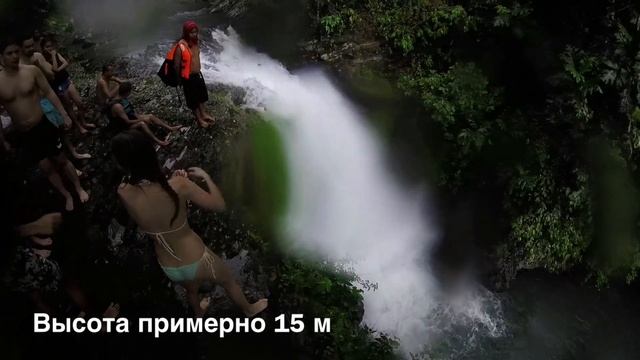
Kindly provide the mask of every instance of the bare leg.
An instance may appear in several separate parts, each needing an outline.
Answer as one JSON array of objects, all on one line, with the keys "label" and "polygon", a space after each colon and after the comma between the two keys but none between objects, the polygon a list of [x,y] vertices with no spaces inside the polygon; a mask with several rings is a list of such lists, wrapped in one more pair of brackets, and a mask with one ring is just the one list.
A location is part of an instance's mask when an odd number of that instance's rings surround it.
[{"label": "bare leg", "polygon": [[145,115],[140,115],[138,116],[146,121],[144,122],[150,122],[161,127],[173,132],[178,130],[183,126],[171,126],[156,116],[152,114],[143,114]]},{"label": "bare leg", "polygon": [[157,138],[154,133],[150,130],[147,124],[143,122],[137,124],[132,126],[132,128],[137,128],[141,129],[144,133],[151,137],[156,143],[162,146],[166,146],[169,145],[169,141],[163,141]]},{"label": "bare leg", "polygon": [[93,157],[90,154],[86,153],[82,154],[78,153],[77,150],[71,141],[68,134],[63,135],[63,141],[65,145],[74,158],[81,160],[85,159],[89,159]]},{"label": "bare leg", "polygon": [[236,305],[244,312],[246,316],[251,317],[265,309],[268,305],[268,299],[262,299],[252,304],[248,302],[242,290],[234,278],[230,270],[223,260],[212,252],[210,252],[214,259],[213,267],[215,274],[215,278],[207,265],[203,262],[198,272],[198,279],[202,281],[213,281],[222,286],[225,290],[227,294]]},{"label": "bare leg", "polygon": [[48,159],[44,159],[40,161],[39,166],[50,182],[53,186],[65,199],[65,210],[70,211],[74,210],[74,204],[73,199],[71,195],[65,187],[62,179],[60,175],[56,170],[54,163]]},{"label": "bare leg", "polygon": [[62,103],[69,116],[72,121],[73,125],[77,127],[79,132],[83,135],[89,132],[84,128],[78,119],[77,113],[74,109],[72,101],[69,96],[68,92],[63,95],[58,95],[58,96]]},{"label": "bare leg", "polygon": [[199,286],[199,281],[188,281],[186,282],[182,282],[181,285],[184,286],[187,292],[187,298],[190,305],[196,316],[197,317],[203,317],[207,310],[210,301],[209,297],[200,301],[198,294]]},{"label": "bare leg", "polygon": [[80,181],[75,168],[73,165],[66,157],[62,152],[61,154],[54,159],[57,166],[63,171],[65,175],[72,183],[78,195],[81,202],[85,203],[89,200],[89,196],[87,192],[81,187]]},{"label": "bare leg", "polygon": [[83,128],[95,128],[95,125],[93,124],[86,123],[84,118],[85,112],[84,105],[80,96],[72,81],[67,93],[73,103],[77,106],[78,110],[78,120]]}]

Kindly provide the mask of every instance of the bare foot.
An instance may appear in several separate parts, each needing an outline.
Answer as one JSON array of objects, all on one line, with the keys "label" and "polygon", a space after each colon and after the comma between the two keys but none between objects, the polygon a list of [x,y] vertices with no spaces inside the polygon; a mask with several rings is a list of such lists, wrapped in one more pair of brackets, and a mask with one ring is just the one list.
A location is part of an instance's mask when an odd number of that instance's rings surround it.
[{"label": "bare foot", "polygon": [[73,154],[74,158],[75,158],[79,160],[89,159],[93,158],[91,157],[93,156],[87,153],[82,154],[78,153],[75,153]]},{"label": "bare foot", "polygon": [[268,305],[268,299],[264,298],[266,299],[261,299],[254,303],[249,305],[249,308],[245,311],[245,315],[248,317],[252,317],[256,315],[266,309]]},{"label": "bare foot", "polygon": [[84,135],[88,133],[89,131],[83,127],[79,125],[78,126],[78,130],[80,134]]},{"label": "bare foot", "polygon": [[73,199],[71,196],[67,196],[65,200],[65,210],[70,212],[74,210],[74,204]]},{"label": "bare foot", "polygon": [[78,195],[80,199],[81,203],[86,203],[89,199],[89,194],[83,189],[79,189],[78,191]]},{"label": "bare foot", "polygon": [[157,141],[157,144],[161,146],[162,147],[168,146],[170,143],[170,141],[165,140],[163,141]]},{"label": "bare foot", "polygon": [[112,301],[103,314],[103,318],[116,318],[119,316],[120,306],[118,303],[114,304]]},{"label": "bare foot", "polygon": [[84,123],[83,126],[84,128],[89,129],[95,129],[96,127],[96,125],[92,123]]},{"label": "bare foot", "polygon": [[184,126],[180,125],[176,125],[178,126],[173,126],[169,127],[169,130],[172,132],[174,132],[179,130]]},{"label": "bare foot", "polygon": [[199,125],[203,128],[208,128],[210,124],[209,122],[203,120],[199,120],[198,118],[198,121]]}]

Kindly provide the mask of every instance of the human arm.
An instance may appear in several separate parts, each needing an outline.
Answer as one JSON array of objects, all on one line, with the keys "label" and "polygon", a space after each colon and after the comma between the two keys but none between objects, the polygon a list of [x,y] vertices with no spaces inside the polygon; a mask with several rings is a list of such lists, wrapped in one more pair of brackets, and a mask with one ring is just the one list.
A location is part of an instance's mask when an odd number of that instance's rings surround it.
[{"label": "human arm", "polygon": [[63,116],[65,128],[67,129],[71,127],[72,123],[70,118],[59,99],[50,86],[42,72],[39,68],[34,66],[33,69],[37,85],[41,91],[44,97],[48,99],[55,107],[60,113]]},{"label": "human arm", "polygon": [[69,63],[65,58],[54,50],[54,51],[51,52],[53,65],[53,69],[55,72],[59,72],[64,70],[68,67]]},{"label": "human arm", "polygon": [[118,91],[118,87],[113,87],[111,90],[107,81],[101,78],[98,83],[99,83],[100,90],[101,90],[103,94],[105,94],[108,99],[112,99],[116,96]]},{"label": "human arm", "polygon": [[[215,211],[223,211],[227,207],[220,191],[207,173],[200,168],[196,167],[188,168],[188,179],[183,175],[174,173],[174,177],[176,177],[180,184],[179,188],[182,195],[188,200],[200,207],[204,209]],[[205,190],[189,179],[198,180],[205,181],[207,190]]]},{"label": "human arm", "polygon": [[43,73],[48,80],[52,80],[54,77],[54,73],[53,68],[51,64],[47,62],[43,55],[40,53],[36,52],[35,54],[34,52],[34,63]]},{"label": "human arm", "polygon": [[179,85],[182,84],[181,70],[182,68],[182,50],[180,42],[176,45],[176,49],[174,55],[174,63]]}]

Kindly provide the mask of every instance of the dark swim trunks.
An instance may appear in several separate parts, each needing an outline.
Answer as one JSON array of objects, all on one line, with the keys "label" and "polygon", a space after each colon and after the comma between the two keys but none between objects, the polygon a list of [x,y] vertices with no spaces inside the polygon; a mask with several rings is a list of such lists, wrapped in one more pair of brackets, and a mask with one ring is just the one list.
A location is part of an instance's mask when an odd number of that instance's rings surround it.
[{"label": "dark swim trunks", "polygon": [[60,130],[57,128],[43,115],[41,121],[31,129],[18,135],[18,144],[21,149],[23,160],[29,165],[34,164],[45,158],[50,158],[58,156],[62,151],[62,144]]},{"label": "dark swim trunks", "polygon": [[204,103],[208,101],[208,93],[204,79],[201,72],[193,74],[191,74],[188,80],[183,79],[183,86],[186,103],[189,109],[194,110],[200,105],[198,104]]}]

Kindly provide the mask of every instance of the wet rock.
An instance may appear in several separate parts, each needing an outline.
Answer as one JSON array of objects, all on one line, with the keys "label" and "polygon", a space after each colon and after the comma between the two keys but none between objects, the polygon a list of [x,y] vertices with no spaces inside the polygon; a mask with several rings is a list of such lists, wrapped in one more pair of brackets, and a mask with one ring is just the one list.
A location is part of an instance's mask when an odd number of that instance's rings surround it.
[{"label": "wet rock", "polygon": [[248,10],[249,1],[245,0],[214,0],[210,2],[210,10],[212,13],[217,12],[221,12],[225,13],[228,17],[238,17],[244,14]]}]

